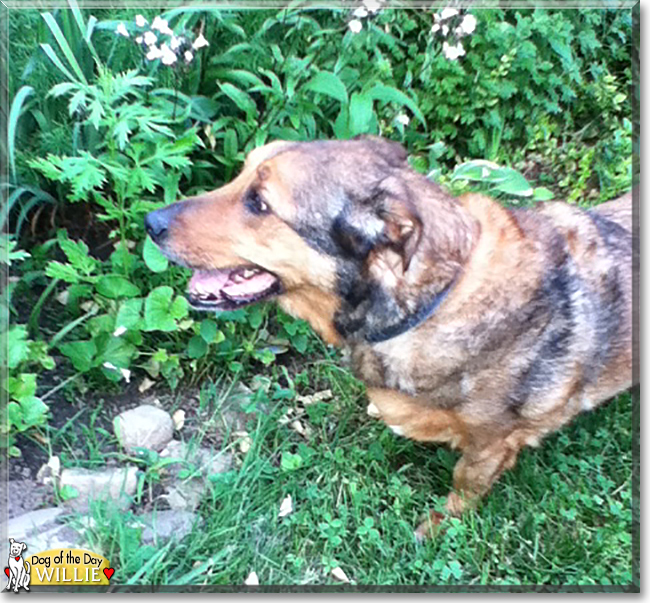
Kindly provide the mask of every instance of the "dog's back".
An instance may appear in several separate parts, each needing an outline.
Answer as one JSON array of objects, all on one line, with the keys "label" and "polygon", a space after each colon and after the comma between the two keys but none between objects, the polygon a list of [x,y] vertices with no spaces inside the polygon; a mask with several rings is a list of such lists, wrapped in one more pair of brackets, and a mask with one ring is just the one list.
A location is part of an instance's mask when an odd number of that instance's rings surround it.
[{"label": "dog's back", "polygon": [[619,225],[631,233],[633,229],[632,218],[633,220],[632,201],[632,193],[629,192],[619,198],[599,205],[592,209],[589,213],[599,215]]}]

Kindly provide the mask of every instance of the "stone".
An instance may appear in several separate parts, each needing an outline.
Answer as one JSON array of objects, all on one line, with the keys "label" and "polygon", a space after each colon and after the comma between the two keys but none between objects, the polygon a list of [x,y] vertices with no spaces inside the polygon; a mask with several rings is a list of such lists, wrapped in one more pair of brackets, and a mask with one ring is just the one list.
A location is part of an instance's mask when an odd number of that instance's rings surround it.
[{"label": "stone", "polygon": [[7,536],[27,544],[27,555],[37,554],[51,549],[76,548],[82,546],[82,536],[71,528],[60,523],[59,520],[66,512],[65,508],[53,507],[30,512],[10,519],[7,525]]},{"label": "stone", "polygon": [[160,452],[173,439],[174,424],[172,419],[166,411],[151,405],[142,405],[133,409],[122,412],[114,419],[114,429],[117,437],[123,447],[130,452],[139,447]]},{"label": "stone", "polygon": [[191,467],[200,470],[203,476],[207,476],[218,473],[223,473],[227,471],[232,467],[233,461],[232,455],[227,452],[216,452],[205,447],[196,448],[178,440],[172,440],[159,455],[163,458],[176,458],[181,460],[181,462],[168,465],[166,468],[170,476],[176,477],[181,470]]},{"label": "stone", "polygon": [[53,490],[51,486],[46,486],[34,480],[26,480],[20,479],[7,482],[6,497],[7,502],[6,511],[9,519],[22,515],[26,513],[46,506],[53,503]]},{"label": "stone", "polygon": [[132,503],[132,497],[136,490],[138,479],[138,469],[132,465],[124,468],[119,468],[97,471],[80,468],[65,469],[61,472],[60,481],[60,488],[67,486],[76,489],[77,495],[66,500],[64,504],[73,509],[80,511],[88,511],[90,500],[105,500],[113,502],[122,510],[128,509]]},{"label": "stone", "polygon": [[195,524],[200,520],[199,516],[194,513],[186,511],[170,510],[164,510],[144,514],[137,517],[137,522],[144,527],[141,536],[141,543],[149,545],[159,545],[171,539],[179,541],[192,531]]},{"label": "stone", "polygon": [[[179,463],[171,463],[165,466],[166,475],[162,482],[166,493],[162,496],[170,508],[176,511],[194,511],[198,506],[209,484],[208,479],[210,475],[227,472],[232,466],[233,458],[230,453],[216,452],[204,447],[197,448],[177,440],[172,440],[160,454],[161,458],[168,458],[179,459]],[[192,477],[180,479],[179,475],[182,470],[191,470]]]}]

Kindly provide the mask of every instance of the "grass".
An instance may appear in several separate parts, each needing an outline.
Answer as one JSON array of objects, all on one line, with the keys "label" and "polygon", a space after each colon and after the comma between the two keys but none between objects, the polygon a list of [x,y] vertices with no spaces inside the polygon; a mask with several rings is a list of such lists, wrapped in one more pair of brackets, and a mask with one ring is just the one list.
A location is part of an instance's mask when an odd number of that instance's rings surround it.
[{"label": "grass", "polygon": [[[329,572],[339,566],[355,585],[619,585],[632,583],[632,399],[626,393],[548,438],[539,449],[525,449],[515,469],[506,474],[480,506],[460,519],[448,519],[445,531],[426,543],[416,543],[412,532],[425,509],[442,509],[457,455],[444,447],[417,444],[396,436],[380,423],[366,416],[363,387],[331,356],[312,361],[293,377],[275,367],[266,390],[260,389],[246,408],[252,445],[247,454],[239,454],[235,437],[226,438],[222,446],[236,453],[238,461],[230,472],[216,475],[199,511],[203,523],[179,544],[158,548],[140,545],[138,529],[129,527],[129,517],[103,507],[95,507],[94,545],[106,552],[116,570],[114,584],[181,584],[241,585],[251,571],[256,572],[262,585],[310,585],[339,584]],[[202,412],[198,430],[184,429],[185,437],[196,441],[212,439],[221,417],[222,389],[205,381],[200,396]],[[279,420],[289,407],[295,407],[295,391],[317,391],[331,387],[334,399],[309,405],[302,421],[313,430],[308,441]],[[66,444],[72,433],[61,434],[56,444],[96,463],[110,441],[109,433],[93,437],[91,428],[87,436]],[[280,503],[289,494],[295,511],[279,519]],[[80,440],[87,449],[79,454]]]}]

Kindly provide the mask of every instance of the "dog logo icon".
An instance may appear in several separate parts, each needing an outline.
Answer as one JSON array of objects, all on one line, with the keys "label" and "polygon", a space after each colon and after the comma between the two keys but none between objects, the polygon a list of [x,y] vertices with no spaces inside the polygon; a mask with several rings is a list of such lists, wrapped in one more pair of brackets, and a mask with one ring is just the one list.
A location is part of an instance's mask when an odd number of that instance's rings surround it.
[{"label": "dog logo icon", "polygon": [[7,590],[11,589],[13,583],[13,589],[16,594],[21,586],[25,591],[29,591],[30,575],[30,564],[22,558],[22,553],[28,546],[24,543],[18,542],[10,537],[10,550],[8,563],[9,567],[4,569],[8,579]]}]

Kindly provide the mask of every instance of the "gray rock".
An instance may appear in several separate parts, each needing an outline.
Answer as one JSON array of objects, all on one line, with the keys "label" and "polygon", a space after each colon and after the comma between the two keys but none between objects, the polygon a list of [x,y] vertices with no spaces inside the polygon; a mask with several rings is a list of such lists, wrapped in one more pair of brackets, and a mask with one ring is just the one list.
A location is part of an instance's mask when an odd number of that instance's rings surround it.
[{"label": "gray rock", "polygon": [[9,520],[7,527],[7,536],[27,544],[27,554],[31,555],[53,549],[74,548],[81,546],[82,542],[82,536],[74,530],[58,521],[65,513],[65,508],[48,508],[27,513]]},{"label": "gray rock", "polygon": [[170,477],[176,477],[181,470],[186,469],[192,469],[200,471],[202,475],[207,477],[211,474],[227,472],[232,466],[233,462],[233,456],[228,452],[216,452],[205,447],[197,448],[177,440],[172,440],[159,455],[163,458],[168,458],[179,459],[179,462],[167,465],[166,469]]},{"label": "gray rock", "polygon": [[[227,472],[232,466],[233,458],[230,453],[216,452],[207,448],[198,448],[173,439],[159,455],[163,458],[179,459],[179,463],[174,463],[166,465],[166,475],[163,481],[165,492],[163,496],[170,508],[176,511],[195,511],[209,485],[208,478],[211,474]],[[178,476],[182,470],[191,471],[191,476],[182,479]]]},{"label": "gray rock", "polygon": [[46,486],[34,480],[22,479],[7,482],[6,497],[6,503],[7,515],[9,519],[22,515],[26,513],[46,506],[53,503],[53,491],[52,486]]},{"label": "gray rock", "polygon": [[167,510],[144,514],[137,517],[138,521],[144,528],[141,537],[142,544],[150,544],[159,545],[173,538],[179,541],[192,531],[193,526],[201,519],[196,514],[184,511]]},{"label": "gray rock", "polygon": [[127,510],[132,504],[132,496],[136,490],[138,469],[132,465],[124,468],[109,469],[101,471],[96,471],[79,468],[65,469],[61,472],[60,481],[60,487],[69,486],[75,489],[78,494],[74,497],[66,500],[64,505],[79,511],[88,511],[90,500],[106,500],[116,503],[121,510]]},{"label": "gray rock", "polygon": [[114,430],[122,446],[131,453],[136,446],[160,452],[172,440],[174,427],[173,421],[169,414],[163,410],[151,405],[142,405],[118,415],[114,421]]}]

